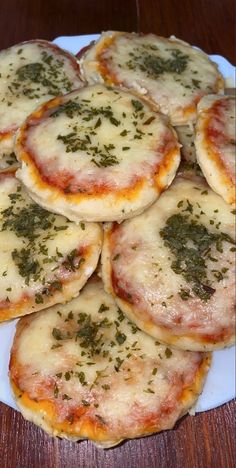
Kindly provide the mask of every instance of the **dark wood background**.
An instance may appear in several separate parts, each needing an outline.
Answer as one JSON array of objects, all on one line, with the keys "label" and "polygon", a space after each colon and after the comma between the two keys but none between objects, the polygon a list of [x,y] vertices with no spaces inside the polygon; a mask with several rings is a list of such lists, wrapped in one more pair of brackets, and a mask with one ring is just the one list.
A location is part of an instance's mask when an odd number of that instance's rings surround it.
[{"label": "dark wood background", "polygon": [[[231,63],[236,63],[235,34],[235,0],[67,0],[0,0],[0,50],[23,40],[35,38],[43,38],[51,40],[57,36],[95,33],[109,29],[118,30],[152,32],[165,36],[173,34],[180,38],[200,47],[210,54],[215,53],[225,56]],[[231,402],[222,407],[193,417],[187,416],[180,421],[174,430],[146,438],[126,442],[116,448],[104,451],[97,449],[89,442],[71,443],[64,440],[52,439],[7,406],[0,404],[0,467],[6,468],[155,468],[233,468],[236,462],[234,413],[235,405]]]},{"label": "dark wood background", "polygon": [[0,49],[7,47],[23,40],[38,38],[43,38],[51,40],[60,35],[71,35],[99,33],[103,30],[116,30],[152,32],[165,36],[174,35],[202,48],[209,53],[217,53],[224,56],[234,63],[236,62],[235,35],[235,0],[0,0]]}]

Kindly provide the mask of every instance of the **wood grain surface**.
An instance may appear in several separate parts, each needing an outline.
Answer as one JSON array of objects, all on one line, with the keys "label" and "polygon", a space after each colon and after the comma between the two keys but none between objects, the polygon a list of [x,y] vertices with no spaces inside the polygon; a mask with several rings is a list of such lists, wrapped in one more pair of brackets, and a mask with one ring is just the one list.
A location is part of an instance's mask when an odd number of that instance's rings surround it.
[{"label": "wood grain surface", "polygon": [[[165,36],[173,34],[180,38],[200,47],[209,53],[217,53],[224,56],[232,63],[236,63],[235,36],[235,1],[228,0],[85,0],[0,0],[0,50],[20,41],[35,38],[53,39],[58,36],[96,33],[107,29],[152,32]],[[51,438],[32,424],[24,420],[21,415],[0,403],[0,468],[7,468],[160,468],[233,468],[236,462],[234,401],[219,408],[193,417],[187,416],[178,423],[175,429],[145,438],[126,442],[115,448],[105,451],[97,449],[88,441],[73,443],[63,440]]]}]

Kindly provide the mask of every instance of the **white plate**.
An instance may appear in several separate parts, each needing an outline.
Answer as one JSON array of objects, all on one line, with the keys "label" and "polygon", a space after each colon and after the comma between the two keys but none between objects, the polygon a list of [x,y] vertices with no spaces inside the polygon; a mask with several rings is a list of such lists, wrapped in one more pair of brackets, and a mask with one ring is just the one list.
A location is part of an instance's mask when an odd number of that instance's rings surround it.
[{"label": "white plate", "polygon": [[[207,377],[203,392],[199,399],[195,408],[196,412],[202,412],[217,407],[234,398],[235,394],[235,347],[220,351],[214,352],[212,365]],[[8,365],[11,345],[15,330],[17,319],[8,323],[0,325],[0,345],[1,349],[0,368],[0,401],[1,401],[16,409],[16,406],[12,396],[8,378]],[[89,44],[92,40],[96,40],[100,35],[73,36],[57,37],[53,42],[65,49],[75,54],[83,47]],[[224,77],[231,80],[226,85],[233,86],[235,78],[235,68],[223,57],[216,55],[209,56],[219,65],[219,68]]]}]

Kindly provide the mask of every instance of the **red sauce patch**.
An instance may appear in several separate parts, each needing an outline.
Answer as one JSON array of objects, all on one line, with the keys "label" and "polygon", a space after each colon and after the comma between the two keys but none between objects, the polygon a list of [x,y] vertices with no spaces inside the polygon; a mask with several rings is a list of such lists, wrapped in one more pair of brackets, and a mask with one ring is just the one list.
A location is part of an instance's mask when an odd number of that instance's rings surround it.
[{"label": "red sauce patch", "polygon": [[56,187],[60,190],[64,191],[64,193],[76,193],[80,192],[79,188],[78,183],[73,175],[69,172],[65,170],[60,170],[50,175],[45,175],[44,172],[44,167],[46,167],[46,165],[36,163],[35,159],[31,151],[30,155],[31,157],[34,161],[37,168],[40,171],[42,180],[48,184]]},{"label": "red sauce patch", "polygon": [[[99,175],[97,175],[96,180],[78,180],[75,175],[67,170],[55,170],[48,173],[50,169],[50,163],[38,163],[35,152],[31,149],[27,143],[27,139],[30,128],[38,124],[39,122],[44,120],[43,114],[46,110],[47,116],[50,112],[46,106],[45,108],[41,110],[40,115],[32,116],[25,126],[23,136],[20,143],[24,153],[25,151],[26,158],[30,158],[40,175],[41,180],[50,186],[53,186],[65,194],[84,194],[93,196],[97,194],[98,195],[107,194],[111,192],[114,193],[114,192],[118,193],[126,199],[135,195],[135,191],[140,189],[144,180],[143,176],[133,175],[127,186],[122,189],[117,188],[109,182],[104,179],[104,173],[105,169],[101,167],[101,180],[99,180]],[[154,174],[157,164],[151,169]],[[50,101],[51,104],[54,101]]]},{"label": "red sauce patch", "polygon": [[206,136],[214,146],[218,149],[222,146],[227,144],[229,142],[229,138],[225,132],[225,112],[229,110],[230,106],[230,101],[226,99],[222,99],[215,102],[209,112],[209,123],[206,129]]},{"label": "red sauce patch", "polygon": [[126,282],[123,281],[124,286],[121,286],[120,283],[119,279],[116,275],[113,269],[111,275],[112,286],[116,295],[120,298],[129,303],[130,304],[136,304],[136,306],[139,302],[139,298],[137,294],[129,293],[129,291],[130,285]]},{"label": "red sauce patch", "polygon": [[228,341],[233,334],[234,333],[230,333],[230,330],[225,328],[222,328],[218,333],[212,334],[207,334],[201,335],[201,338],[204,343],[205,340],[205,342],[214,344],[215,343],[221,343],[225,341]]},{"label": "red sauce patch", "polygon": [[16,169],[13,170],[9,169],[1,173],[0,174],[0,182],[9,177],[11,178],[15,178],[15,175]]},{"label": "red sauce patch", "polygon": [[[73,408],[71,409],[66,417],[66,420],[70,423],[72,424],[77,422],[81,417],[82,416],[89,410],[83,406],[79,406],[81,407]],[[65,407],[66,406],[66,402],[63,406]],[[60,415],[60,412],[59,413]]]}]

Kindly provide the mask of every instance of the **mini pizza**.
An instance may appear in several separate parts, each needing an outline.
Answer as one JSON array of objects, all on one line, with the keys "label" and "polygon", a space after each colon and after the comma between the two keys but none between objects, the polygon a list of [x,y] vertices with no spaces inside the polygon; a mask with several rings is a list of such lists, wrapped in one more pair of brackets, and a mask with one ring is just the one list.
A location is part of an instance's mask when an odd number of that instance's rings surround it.
[{"label": "mini pizza", "polygon": [[180,161],[179,145],[175,133],[164,116],[154,111],[151,106],[129,92],[100,85],[92,85],[50,101],[30,115],[19,131],[15,147],[16,155],[22,165],[17,174],[35,201],[49,210],[62,214],[75,221],[81,220],[90,221],[107,221],[122,220],[138,214],[156,200],[161,192],[170,184],[174,177]]},{"label": "mini pizza", "polygon": [[127,316],[143,330],[162,342],[181,349],[194,350],[214,350],[233,344],[235,337],[235,229],[233,210],[199,178],[188,179],[183,177],[177,177],[171,187],[143,214],[120,225],[116,223],[107,225],[102,257],[102,273],[106,290],[112,293],[118,305]]},{"label": "mini pizza", "polygon": [[112,85],[133,89],[142,96],[153,103],[158,109],[169,116],[173,125],[183,125],[196,120],[196,107],[198,102],[203,95],[222,91],[224,86],[223,78],[219,73],[217,65],[211,61],[205,53],[174,37],[168,39],[151,34],[141,34],[110,31],[102,34],[96,43],[91,46],[82,56],[79,60],[82,75],[88,83],[103,82]]},{"label": "mini pizza", "polygon": [[115,445],[124,439],[139,437],[173,427],[176,421],[192,407],[201,391],[210,362],[210,356],[206,353],[172,350],[141,331],[127,319],[115,304],[111,296],[105,293],[101,281],[93,279],[85,287],[78,298],[64,305],[57,306],[21,319],[18,323],[10,359],[10,376],[12,388],[18,405],[24,417],[38,425],[50,434],[73,440],[88,438],[100,447],[107,448]]},{"label": "mini pizza", "polygon": [[19,182],[12,173],[0,174],[0,243],[1,247],[0,256],[0,322],[40,310],[54,304],[67,301],[78,295],[81,288],[95,269],[97,264],[101,248],[102,238],[101,228],[96,224],[90,224],[82,223],[77,225],[63,217],[49,212],[32,202]]},{"label": "mini pizza", "polygon": [[76,59],[72,55],[53,44],[44,40],[30,40],[13,46],[0,52],[0,158],[7,162],[13,150],[13,144],[15,132],[29,114],[38,106],[42,103],[55,96],[67,93],[82,86],[82,84],[79,74],[79,68]]},{"label": "mini pizza", "polygon": [[228,204],[235,204],[236,186],[236,171],[235,150],[236,146],[235,131],[235,126],[236,122],[235,115],[236,101],[234,96],[223,96],[221,97],[212,95],[204,97],[200,102],[198,106],[198,117],[196,129],[196,138],[195,142],[198,162],[211,188],[221,195]]}]

